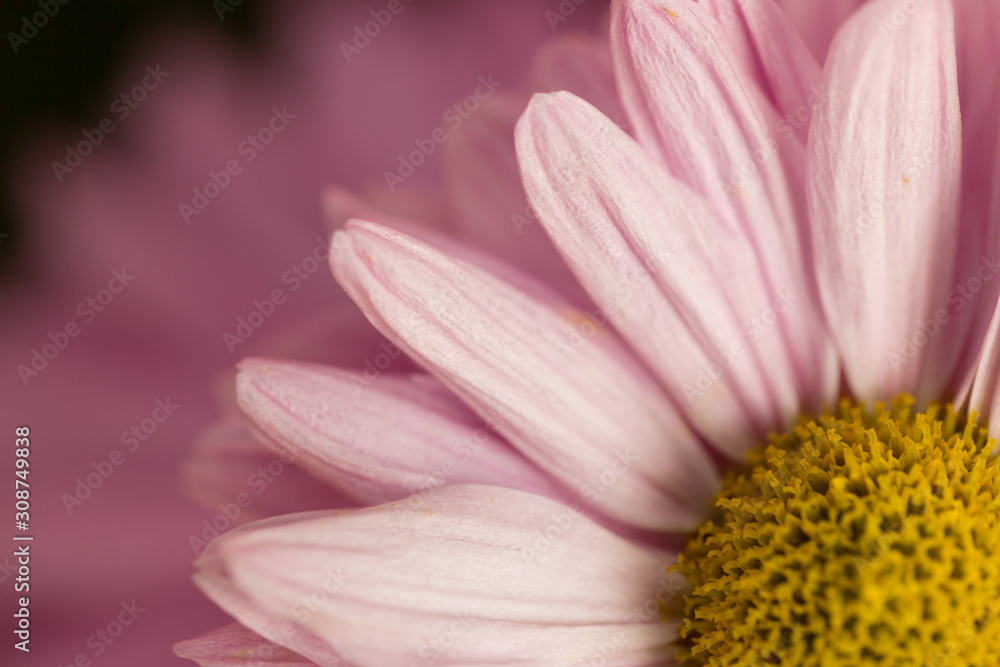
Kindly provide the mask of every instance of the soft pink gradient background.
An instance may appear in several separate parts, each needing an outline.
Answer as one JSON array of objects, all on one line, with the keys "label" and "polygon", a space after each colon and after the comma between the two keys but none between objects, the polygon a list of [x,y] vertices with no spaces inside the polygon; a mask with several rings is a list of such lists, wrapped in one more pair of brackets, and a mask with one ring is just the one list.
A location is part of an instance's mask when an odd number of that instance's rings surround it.
[{"label": "soft pink gradient background", "polygon": [[[229,621],[189,583],[193,555],[187,539],[217,512],[198,508],[182,490],[179,471],[197,433],[226,406],[234,362],[253,353],[282,354],[274,341],[286,325],[310,316],[359,340],[352,348],[317,345],[299,356],[357,367],[376,352],[379,340],[322,267],[294,293],[281,280],[282,273],[311,253],[324,232],[319,199],[324,185],[342,183],[380,195],[388,192],[381,174],[442,122],[443,110],[474,89],[481,74],[514,84],[540,42],[553,33],[545,14],[559,2],[403,2],[404,10],[348,65],[338,45],[386,3],[278,3],[264,25],[270,40],[259,54],[241,53],[209,33],[151,35],[107,93],[108,102],[140,81],[148,64],[171,73],[126,120],[113,119],[117,129],[60,184],[49,166],[102,117],[27,142],[15,188],[20,191],[29,276],[0,293],[1,432],[9,446],[0,466],[12,471],[15,426],[31,427],[32,650],[27,659],[4,641],[0,664],[68,665],[82,652],[96,665],[194,664],[172,656],[170,645]],[[221,336],[274,288],[282,288],[288,299],[246,344],[230,355]],[[244,169],[208,208],[186,226],[177,207],[234,157]],[[81,324],[82,332],[25,388],[16,369],[71,319]],[[126,461],[70,516],[60,499],[116,448]],[[236,152],[239,142],[266,125],[275,106],[298,116],[250,165]],[[113,270],[126,267],[136,280],[88,325],[76,311],[78,303],[107,285]],[[168,397],[181,408],[133,453],[119,442],[122,433],[151,414],[157,399]],[[134,600],[145,611],[103,655],[95,656],[87,638],[117,617],[120,603]],[[435,182],[440,172],[438,153],[399,191],[404,198]],[[557,27],[560,32],[592,26],[605,4],[594,0]],[[4,609],[13,610],[15,598],[10,576],[0,582]],[[2,505],[8,533],[13,534],[13,500]],[[296,480],[288,474],[266,490],[269,497]]]}]

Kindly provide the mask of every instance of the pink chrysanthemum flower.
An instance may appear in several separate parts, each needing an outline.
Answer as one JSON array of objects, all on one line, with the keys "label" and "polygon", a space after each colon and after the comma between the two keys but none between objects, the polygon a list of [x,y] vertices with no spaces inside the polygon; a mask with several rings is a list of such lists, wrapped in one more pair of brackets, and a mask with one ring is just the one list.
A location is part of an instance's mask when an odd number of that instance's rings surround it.
[{"label": "pink chrysanthemum flower", "polygon": [[[242,624],[178,645],[178,652],[207,664],[434,665],[836,665],[994,664],[1000,641],[1000,482],[991,439],[969,414],[932,403],[944,399],[994,417],[1000,322],[994,318],[998,203],[994,50],[983,47],[956,51],[956,12],[950,0],[873,0],[854,12],[834,37],[822,67],[771,0],[654,3],[644,0],[611,3],[611,75],[590,67],[588,91],[618,89],[618,99],[593,105],[569,92],[536,95],[516,124],[516,157],[531,208],[587,295],[572,294],[491,258],[372,213],[342,193],[330,195],[333,218],[354,217],[332,240],[332,273],[377,328],[429,375],[363,377],[333,368],[258,359],[243,362],[236,386],[240,404],[266,442],[364,507],[284,516],[243,527],[215,541],[197,563],[196,584]],[[961,2],[959,33],[998,19],[994,8]],[[465,199],[496,200],[486,186]],[[485,155],[505,155],[486,141]]]}]

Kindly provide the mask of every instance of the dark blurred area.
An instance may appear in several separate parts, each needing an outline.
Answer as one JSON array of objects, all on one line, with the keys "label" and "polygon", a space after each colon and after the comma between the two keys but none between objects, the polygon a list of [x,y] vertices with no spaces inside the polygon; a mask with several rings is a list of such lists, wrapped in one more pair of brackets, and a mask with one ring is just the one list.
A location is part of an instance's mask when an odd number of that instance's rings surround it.
[{"label": "dark blurred area", "polygon": [[43,127],[86,127],[86,123],[107,114],[110,80],[148,32],[194,24],[229,38],[237,48],[252,50],[259,46],[258,22],[262,0],[136,0],[121,2],[110,0],[4,0],[0,5],[0,30],[3,36],[0,60],[0,281],[7,281],[19,272],[20,236],[16,231],[25,222],[18,219],[12,202],[11,175],[17,167],[16,158],[35,134]]}]

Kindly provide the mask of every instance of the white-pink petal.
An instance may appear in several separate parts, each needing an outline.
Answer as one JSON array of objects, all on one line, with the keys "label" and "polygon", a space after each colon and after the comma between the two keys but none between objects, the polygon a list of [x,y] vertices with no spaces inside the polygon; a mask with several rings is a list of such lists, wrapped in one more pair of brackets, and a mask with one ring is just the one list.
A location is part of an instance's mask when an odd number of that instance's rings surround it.
[{"label": "white-pink petal", "polygon": [[626,541],[559,503],[538,496],[497,487],[451,486],[437,489],[414,505],[407,501],[347,513],[309,514],[274,525],[232,533],[217,541],[197,563],[196,583],[247,627],[269,638],[284,623],[326,644],[328,651],[358,665],[406,665],[416,659],[432,660],[437,665],[580,665],[592,660],[620,667],[668,661],[677,625],[661,622],[657,599],[665,603],[683,587],[664,571],[674,557]]},{"label": "white-pink petal", "polygon": [[229,415],[206,428],[198,437],[192,453],[182,467],[182,480],[188,495],[215,514],[225,514],[232,526],[237,526],[271,516],[317,509],[328,509],[352,506],[356,502],[337,492],[288,459],[283,459],[259,441],[243,418],[237,415]]},{"label": "white-pink petal", "polygon": [[628,122],[616,85],[608,40],[578,33],[558,36],[541,49],[533,65],[531,73],[532,89],[539,92],[568,91],[586,100],[627,131]]},{"label": "white-pink petal", "polygon": [[579,496],[592,509],[626,524],[654,530],[672,530],[696,523],[717,477],[706,453],[663,394],[608,327],[562,301],[521,292],[478,267],[457,260],[411,238],[371,223],[354,221],[334,237],[330,258],[335,277],[378,328],[445,384],[521,452]]},{"label": "white-pink petal", "polygon": [[[350,511],[344,510],[297,513],[275,517],[237,528],[214,540],[194,564],[199,570],[193,576],[194,581],[204,594],[243,626],[268,642],[285,648],[307,658],[322,667],[344,667],[343,657],[336,652],[325,639],[317,635],[302,623],[298,615],[282,615],[269,608],[250,599],[243,590],[233,585],[226,571],[226,563],[217,558],[221,547],[244,534],[254,534],[266,530]],[[271,571],[274,576],[283,576],[288,563]],[[324,578],[320,586],[327,582]]]},{"label": "white-pink petal", "polygon": [[461,126],[461,132],[456,132],[446,146],[446,172],[449,194],[458,219],[457,237],[539,278],[571,299],[582,300],[582,291],[527,207],[523,190],[519,181],[513,145],[513,127],[526,102],[526,96],[498,92]]},{"label": "white-pink petal", "polygon": [[176,655],[192,660],[202,667],[227,667],[252,665],[256,667],[300,667],[317,664],[312,661],[285,648],[269,641],[238,624],[234,623],[189,640],[179,642],[173,646]]},{"label": "white-pink petal", "polygon": [[846,378],[853,395],[863,400],[885,399],[906,390],[925,400],[938,398],[953,371],[958,345],[953,338],[958,328],[948,328],[948,301],[958,233],[958,208],[961,179],[961,123],[957,90],[952,11],[949,0],[927,0],[902,20],[895,20],[893,0],[876,0],[863,6],[843,27],[832,44],[824,72],[825,100],[814,118],[809,140],[809,205],[821,299],[842,355]]},{"label": "white-pink petal", "polygon": [[391,345],[364,371],[348,371],[327,367],[260,359],[243,360],[236,383],[239,404],[272,446],[293,456],[297,464],[354,498],[359,504],[372,505],[395,500],[445,484],[474,483],[501,485],[549,495],[557,495],[552,481],[500,438],[439,383],[427,376],[394,376],[381,372],[401,350]]},{"label": "white-pink petal", "polygon": [[774,0],[703,0],[703,4],[716,19],[726,40],[762,90],[769,98],[786,124],[792,127],[804,145],[807,136],[809,121],[820,92],[821,70],[820,65]]},{"label": "white-pink petal", "polygon": [[852,13],[867,0],[779,0],[779,3],[793,25],[821,64],[825,61],[830,44],[836,32]]},{"label": "white-pink petal", "polygon": [[615,0],[612,5],[612,50],[619,88],[639,143],[675,177],[712,203],[720,223],[719,234],[740,233],[750,240],[748,248],[756,254],[758,270],[773,300],[790,291],[804,295],[799,304],[776,323],[794,360],[800,396],[811,409],[819,409],[835,399],[839,383],[836,354],[818,306],[811,261],[803,182],[805,152],[793,126],[779,115],[717,27],[716,19],[698,2],[677,3],[669,8],[651,0]]},{"label": "white-pink petal", "polygon": [[[726,232],[707,203],[655,162],[630,138],[589,104],[568,93],[536,95],[518,126],[517,138],[522,177],[534,208],[590,295],[648,365],[656,371],[676,403],[682,406],[696,428],[722,450],[739,456],[768,433],[794,420],[802,409],[794,364],[776,320],[803,306],[803,293],[790,293],[782,303],[771,303],[768,287],[761,278],[750,241],[737,230]],[[754,314],[767,311],[773,319],[753,324]]]}]

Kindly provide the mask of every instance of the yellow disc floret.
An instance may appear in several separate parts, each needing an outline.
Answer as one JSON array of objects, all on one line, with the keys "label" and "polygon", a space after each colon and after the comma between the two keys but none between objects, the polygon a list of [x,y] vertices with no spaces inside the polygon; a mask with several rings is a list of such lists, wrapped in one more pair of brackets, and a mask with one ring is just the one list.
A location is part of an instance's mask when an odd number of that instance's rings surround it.
[{"label": "yellow disc floret", "polygon": [[822,667],[941,667],[997,667],[1000,663],[1000,484],[993,442],[975,423],[975,414],[963,421],[947,406],[916,413],[908,396],[868,411],[845,400],[837,414],[800,422],[791,433],[771,438],[769,446],[751,453],[749,469],[730,473],[715,501],[714,513],[698,530],[675,566],[693,586],[676,612],[682,616],[678,660],[682,665]]}]

